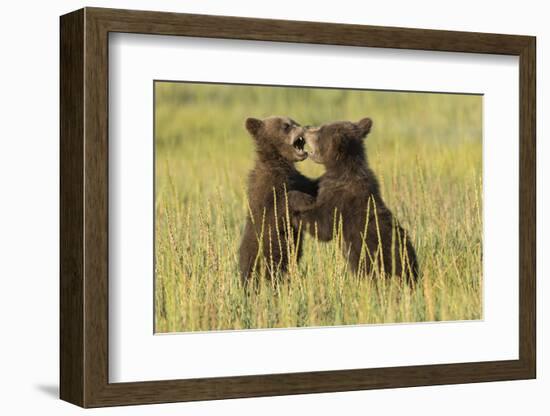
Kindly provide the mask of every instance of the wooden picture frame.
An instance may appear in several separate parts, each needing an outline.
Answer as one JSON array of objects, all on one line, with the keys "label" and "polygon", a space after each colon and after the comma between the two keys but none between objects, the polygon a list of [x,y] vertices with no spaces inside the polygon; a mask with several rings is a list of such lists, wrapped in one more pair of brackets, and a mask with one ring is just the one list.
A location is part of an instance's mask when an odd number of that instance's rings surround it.
[{"label": "wooden picture frame", "polygon": [[[61,112],[60,223],[60,395],[62,399],[83,407],[91,407],[329,392],[536,378],[536,274],[536,189],[535,106],[536,42],[535,37],[508,35],[428,30],[261,19],[92,8],[86,8],[62,16],[60,20]],[[108,377],[108,118],[108,35],[114,32],[337,45],[510,55],[519,56],[520,77],[519,108],[520,129],[519,156],[520,163],[519,200],[519,359],[515,360],[281,374],[122,383],[110,383]]]}]

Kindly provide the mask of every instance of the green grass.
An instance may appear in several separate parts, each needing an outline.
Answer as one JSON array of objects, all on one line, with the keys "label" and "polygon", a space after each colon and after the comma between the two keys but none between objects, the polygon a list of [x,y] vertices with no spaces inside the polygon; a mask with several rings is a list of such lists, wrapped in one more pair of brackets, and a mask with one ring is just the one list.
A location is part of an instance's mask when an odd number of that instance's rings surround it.
[{"label": "green grass", "polygon": [[[155,326],[157,332],[194,331],[428,321],[482,319],[482,100],[480,96],[363,91],[156,83],[156,157]],[[243,126],[247,116],[265,117],[270,115],[288,115],[303,124],[313,125],[336,120],[358,120],[367,115],[375,124],[366,144],[369,163],[381,182],[382,194],[387,204],[411,235],[419,258],[421,277],[417,286],[412,289],[395,281],[359,279],[346,271],[346,263],[336,242],[322,243],[306,236],[302,261],[283,284],[277,285],[262,280],[256,293],[245,295],[238,274],[238,249],[247,211],[246,180],[255,158],[252,141]],[[323,172],[322,167],[307,160],[297,166],[307,175],[315,178]]]}]

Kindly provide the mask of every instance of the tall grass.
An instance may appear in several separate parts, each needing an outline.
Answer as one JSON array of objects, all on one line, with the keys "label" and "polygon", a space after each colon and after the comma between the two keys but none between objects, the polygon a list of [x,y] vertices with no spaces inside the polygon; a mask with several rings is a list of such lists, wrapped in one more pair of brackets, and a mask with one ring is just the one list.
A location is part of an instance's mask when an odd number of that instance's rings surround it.
[{"label": "tall grass", "polygon": [[[155,326],[157,332],[214,330],[480,319],[482,315],[482,213],[481,116],[482,100],[479,96],[339,90],[156,83],[156,147]],[[304,124],[314,125],[333,120],[357,120],[367,115],[374,120],[374,127],[366,142],[369,163],[379,178],[384,200],[411,236],[419,258],[420,282],[414,289],[393,280],[360,279],[350,273],[337,241],[322,243],[306,235],[304,241],[304,256],[282,284],[276,285],[267,279],[260,280],[258,290],[246,296],[241,286],[238,271],[238,249],[247,211],[246,180],[254,161],[253,144],[243,126],[246,116],[265,117],[273,114],[288,115]],[[323,168],[307,160],[297,166],[310,177],[320,176]]]}]

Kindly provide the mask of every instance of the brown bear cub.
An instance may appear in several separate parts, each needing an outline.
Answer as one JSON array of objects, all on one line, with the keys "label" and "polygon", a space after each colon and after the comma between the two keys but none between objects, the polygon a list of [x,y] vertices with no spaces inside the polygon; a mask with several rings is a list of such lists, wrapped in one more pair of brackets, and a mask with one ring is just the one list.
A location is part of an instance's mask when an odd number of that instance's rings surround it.
[{"label": "brown bear cub", "polygon": [[406,232],[398,223],[382,199],[377,179],[368,165],[363,142],[372,127],[372,119],[365,118],[356,123],[348,122],[337,122],[324,125],[318,128],[307,128],[304,135],[308,148],[309,157],[315,162],[323,164],[327,170],[319,179],[318,197],[296,191],[289,192],[289,202],[291,209],[299,212],[298,216],[303,222],[310,233],[323,241],[331,240],[340,227],[343,244],[344,254],[352,271],[370,275],[376,267],[381,274],[388,276],[394,275],[403,277],[408,281],[417,280],[418,272],[416,253]]},{"label": "brown bear cub", "polygon": [[261,263],[265,264],[266,276],[271,278],[287,270],[290,256],[296,256],[298,261],[301,256],[302,248],[292,211],[287,212],[288,202],[286,192],[294,190],[314,198],[317,193],[317,183],[300,174],[295,167],[295,162],[304,160],[308,156],[305,151],[304,128],[292,119],[285,117],[270,117],[263,120],[252,118],[246,119],[246,128],[254,140],[257,154],[255,165],[249,175],[248,184],[248,199],[250,208],[239,253],[240,271],[244,286],[248,283],[254,271],[258,271]]}]

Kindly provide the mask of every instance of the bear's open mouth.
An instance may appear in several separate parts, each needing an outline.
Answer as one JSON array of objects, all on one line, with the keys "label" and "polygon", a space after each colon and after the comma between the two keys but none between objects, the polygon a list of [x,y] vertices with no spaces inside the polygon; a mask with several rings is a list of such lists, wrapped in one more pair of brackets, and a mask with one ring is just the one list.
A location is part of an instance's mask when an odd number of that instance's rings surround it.
[{"label": "bear's open mouth", "polygon": [[301,136],[300,136],[296,138],[296,139],[293,143],[293,145],[297,150],[302,151],[304,150],[305,143],[305,139]]}]

